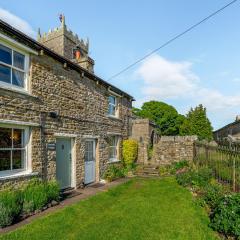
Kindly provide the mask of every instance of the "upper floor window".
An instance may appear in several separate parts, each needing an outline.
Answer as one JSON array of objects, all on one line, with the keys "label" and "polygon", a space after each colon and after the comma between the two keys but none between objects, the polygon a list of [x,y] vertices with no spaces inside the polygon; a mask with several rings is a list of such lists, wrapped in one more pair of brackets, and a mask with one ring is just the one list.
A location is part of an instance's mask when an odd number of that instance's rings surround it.
[{"label": "upper floor window", "polygon": [[0,81],[11,85],[23,88],[26,88],[26,80],[25,82],[26,76],[27,67],[26,60],[26,55],[22,53],[4,45],[0,44]]},{"label": "upper floor window", "polygon": [[117,100],[116,96],[110,95],[108,98],[108,104],[109,102],[108,109],[108,113],[109,115],[117,117]]},{"label": "upper floor window", "polygon": [[26,160],[27,152],[26,154],[27,148],[27,139],[28,141],[27,129],[9,128],[4,127],[0,127],[0,173],[4,171],[10,171],[10,172],[18,170],[26,170]]}]

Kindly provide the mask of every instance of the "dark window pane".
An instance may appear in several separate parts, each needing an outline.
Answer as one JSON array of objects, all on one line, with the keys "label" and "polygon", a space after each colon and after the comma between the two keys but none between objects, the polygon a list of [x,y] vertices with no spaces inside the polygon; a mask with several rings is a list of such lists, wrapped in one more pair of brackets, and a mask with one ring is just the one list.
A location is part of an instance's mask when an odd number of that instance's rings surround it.
[{"label": "dark window pane", "polygon": [[23,142],[24,142],[23,136],[24,138],[23,130],[21,129],[14,129],[13,132],[13,147],[16,148],[23,148],[24,146]]},{"label": "dark window pane", "polygon": [[4,66],[0,64],[0,81],[8,83],[11,83],[11,69],[8,67]]},{"label": "dark window pane", "polygon": [[114,137],[112,136],[110,137],[109,138],[109,146],[114,146]]},{"label": "dark window pane", "polygon": [[8,128],[0,128],[0,148],[11,148],[12,146],[12,129]]},{"label": "dark window pane", "polygon": [[12,64],[12,50],[2,45],[0,45],[0,61],[1,61],[10,65]]},{"label": "dark window pane", "polygon": [[13,69],[12,74],[12,84],[13,84],[17,86],[24,87],[24,73]]},{"label": "dark window pane", "polygon": [[23,150],[15,150],[13,151],[12,152],[12,169],[24,169],[24,165],[25,151]]},{"label": "dark window pane", "polygon": [[13,56],[14,60],[13,63],[15,64],[12,64],[16,67],[21,69],[24,70],[25,56],[22,54],[14,51],[14,58]]},{"label": "dark window pane", "polygon": [[5,150],[0,150],[0,171],[9,170],[11,170],[11,159],[10,161],[11,157],[11,151]]}]

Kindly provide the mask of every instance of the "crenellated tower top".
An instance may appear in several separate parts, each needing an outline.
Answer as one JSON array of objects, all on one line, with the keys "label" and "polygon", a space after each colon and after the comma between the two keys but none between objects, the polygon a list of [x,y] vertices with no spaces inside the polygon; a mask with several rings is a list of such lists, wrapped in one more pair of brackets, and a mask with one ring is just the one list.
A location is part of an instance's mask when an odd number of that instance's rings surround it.
[{"label": "crenellated tower top", "polygon": [[41,34],[40,28],[38,31],[38,35],[37,40],[44,45],[59,54],[71,60],[91,72],[93,72],[94,60],[89,57],[89,39],[84,40],[79,38],[77,34],[74,34],[71,30],[67,28],[65,20],[65,16],[62,14],[60,14],[59,17],[61,24],[58,28],[51,29],[46,33]]}]

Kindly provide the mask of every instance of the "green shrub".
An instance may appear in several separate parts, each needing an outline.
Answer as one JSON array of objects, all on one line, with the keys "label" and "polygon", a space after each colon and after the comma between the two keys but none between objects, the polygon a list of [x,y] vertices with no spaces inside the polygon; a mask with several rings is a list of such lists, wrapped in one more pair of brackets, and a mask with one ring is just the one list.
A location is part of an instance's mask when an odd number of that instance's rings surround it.
[{"label": "green shrub", "polygon": [[181,185],[185,187],[193,185],[192,184],[192,182],[194,178],[193,175],[195,174],[193,170],[189,170],[189,171],[177,174],[176,176],[177,182]]},{"label": "green shrub", "polygon": [[173,166],[176,171],[184,168],[189,166],[189,162],[185,160],[184,160],[177,162],[173,163]]},{"label": "green shrub", "polygon": [[9,190],[0,191],[0,227],[11,225],[22,213],[27,214],[33,213],[36,210],[40,210],[49,203],[53,200],[59,201],[59,194],[60,192],[58,183],[56,181],[52,181],[45,183],[36,179],[32,179],[21,191],[13,189]]},{"label": "green shrub", "polygon": [[221,184],[215,183],[213,183],[208,185],[203,188],[203,195],[202,197],[205,203],[212,209],[214,209],[217,204],[218,204],[220,200],[224,195],[225,193],[224,189]]},{"label": "green shrub", "polygon": [[211,216],[211,227],[213,227],[213,229],[218,231],[227,235],[234,236],[240,239],[240,193],[236,194],[228,195],[223,196],[213,210],[213,212]]},{"label": "green shrub", "polygon": [[170,165],[164,165],[159,167],[159,172],[160,176],[164,176],[176,174],[176,172],[189,166],[188,162],[184,160],[184,161],[175,162]]},{"label": "green shrub", "polygon": [[122,149],[123,157],[123,161],[125,165],[131,165],[137,160],[138,152],[138,145],[137,141],[132,139],[128,139],[123,141],[123,151]]},{"label": "green shrub", "polygon": [[54,200],[55,201],[59,201],[60,188],[58,182],[56,181],[50,181],[46,183],[44,184],[46,184],[45,188],[47,196],[48,202],[49,203]]},{"label": "green shrub", "polygon": [[210,181],[212,178],[212,170],[207,168],[202,168],[198,170],[194,170],[192,169],[186,172],[181,173],[177,174],[177,176],[176,177],[179,184],[184,186],[199,187],[203,187],[210,183]]},{"label": "green shrub", "polygon": [[136,163],[132,163],[131,165],[126,165],[122,167],[122,172],[123,176],[128,176],[129,173],[132,174],[136,171],[137,165]]},{"label": "green shrub", "polygon": [[197,170],[196,179],[194,179],[195,183],[195,185],[202,187],[203,187],[210,183],[210,182],[213,177],[213,173],[211,169],[207,168],[201,168]]},{"label": "green shrub", "polygon": [[171,165],[162,165],[164,166],[160,166],[159,169],[159,175],[162,176],[166,176],[170,175],[171,169]]},{"label": "green shrub", "polygon": [[152,158],[153,154],[153,146],[151,145],[149,145],[147,149],[147,155],[149,160]]},{"label": "green shrub", "polygon": [[4,227],[12,224],[19,216],[22,210],[22,200],[21,191],[5,190],[0,192],[0,227]]},{"label": "green shrub", "polygon": [[36,179],[32,180],[31,180],[28,185],[24,188],[23,193],[23,212],[27,214],[34,212],[36,210],[41,210],[48,202],[48,198],[46,189],[46,185],[41,181]]},{"label": "green shrub", "polygon": [[122,177],[124,177],[125,176],[124,171],[124,170],[123,166],[119,165],[109,165],[107,169],[106,169],[104,173],[103,178],[111,182],[112,181],[115,179]]}]

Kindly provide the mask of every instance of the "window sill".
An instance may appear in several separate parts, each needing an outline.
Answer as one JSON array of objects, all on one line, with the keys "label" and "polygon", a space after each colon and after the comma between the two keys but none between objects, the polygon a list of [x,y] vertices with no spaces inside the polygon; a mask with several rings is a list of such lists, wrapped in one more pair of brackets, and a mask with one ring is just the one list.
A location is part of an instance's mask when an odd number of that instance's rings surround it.
[{"label": "window sill", "polygon": [[108,164],[115,163],[120,163],[122,161],[120,160],[115,159],[117,160],[110,160],[106,163]]},{"label": "window sill", "polygon": [[107,115],[108,117],[109,118],[120,121],[122,121],[119,117],[112,115]]},{"label": "window sill", "polygon": [[36,172],[22,171],[21,172],[17,172],[10,174],[12,173],[4,174],[1,175],[0,173],[0,181],[3,180],[9,180],[21,177],[27,177],[36,176],[40,173]]},{"label": "window sill", "polygon": [[31,97],[37,98],[38,97],[34,96],[27,91],[26,89],[22,89],[8,84],[3,84],[5,83],[0,82],[0,89],[2,89],[10,91],[17,93],[23,94]]}]

